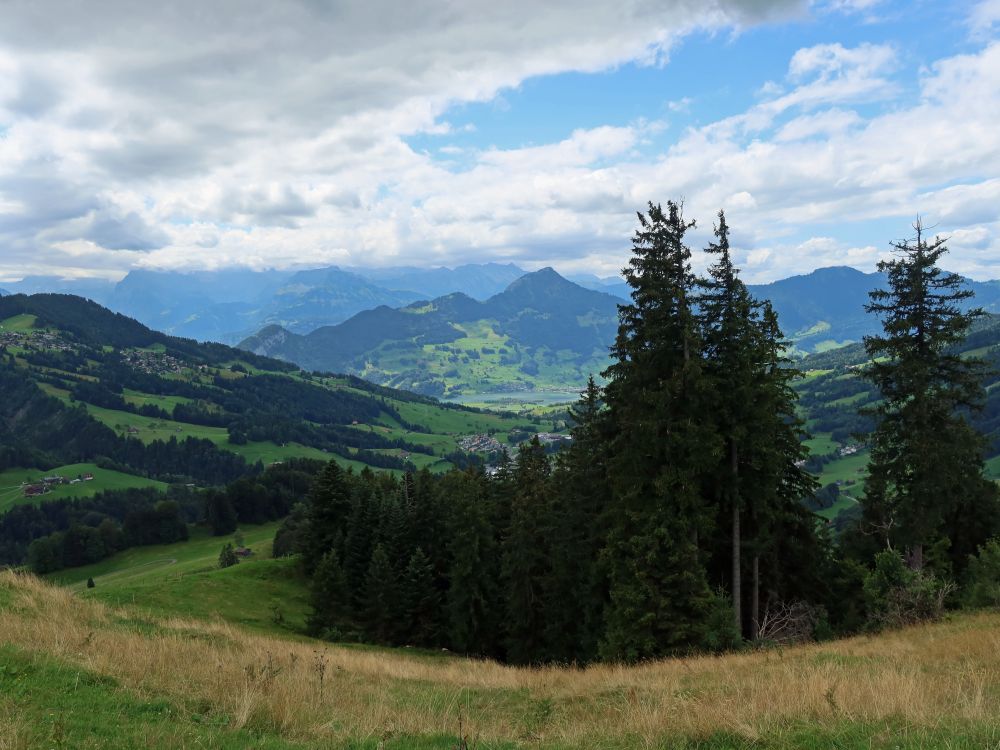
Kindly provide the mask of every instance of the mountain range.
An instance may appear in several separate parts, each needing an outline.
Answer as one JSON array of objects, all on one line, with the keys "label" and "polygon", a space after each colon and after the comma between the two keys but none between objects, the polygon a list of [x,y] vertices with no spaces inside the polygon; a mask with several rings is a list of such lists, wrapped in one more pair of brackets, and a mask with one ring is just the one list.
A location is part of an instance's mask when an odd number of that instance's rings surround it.
[{"label": "mountain range", "polygon": [[575,388],[592,373],[598,373],[606,366],[607,349],[617,330],[619,297],[583,288],[548,268],[519,277],[503,291],[481,302],[459,292],[395,309],[385,305],[361,313],[338,325],[321,327],[303,336],[279,326],[269,326],[240,343],[240,348],[297,363],[308,369],[355,374],[374,382],[436,396],[451,396],[469,392],[522,391]]},{"label": "mountain range", "polygon": [[[381,308],[420,310],[420,302],[430,300],[437,312],[421,324],[441,326],[446,314],[457,305],[463,316],[476,315],[478,320],[491,319],[509,335],[514,315],[509,306],[503,309],[503,321],[482,308],[473,313],[461,298],[486,303],[503,293],[527,273],[515,264],[488,263],[429,269],[403,266],[377,269],[331,267],[293,271],[234,269],[192,272],[134,270],[117,283],[98,279],[62,279],[52,276],[36,276],[3,285],[7,293],[61,292],[87,297],[153,328],[176,336],[233,344],[244,340],[250,348],[269,351],[307,366],[339,363],[381,381],[409,383],[417,360],[410,345],[398,344],[401,358],[415,361],[390,363],[382,351],[372,362],[356,361],[363,353],[400,339],[380,333],[385,320],[397,319]],[[837,348],[878,330],[879,320],[863,311],[870,290],[884,286],[884,276],[847,267],[831,267],[761,285],[750,285],[751,294],[771,301],[797,355]],[[581,274],[560,281],[624,302],[630,289],[620,278]],[[577,342],[568,339],[575,323],[558,321],[563,312],[549,305],[545,319],[533,318],[535,327],[560,326],[573,359],[590,356],[592,341],[586,334]],[[1000,312],[1000,281],[967,282],[976,295],[974,303],[991,312]],[[558,375],[544,359],[535,363],[541,370],[550,367],[545,386],[578,388],[581,371],[576,366]],[[528,372],[497,371],[497,377],[519,375],[540,384],[531,372],[535,366],[525,361]],[[466,334],[467,316],[448,320]],[[366,344],[343,343],[348,330]],[[441,394],[440,378],[435,376],[436,384],[420,387]],[[320,329],[351,322],[334,334]],[[601,346],[606,349],[614,332],[609,328]],[[488,376],[476,389],[489,388],[492,382]],[[318,332],[307,344],[296,339]],[[463,338],[453,329],[446,337]],[[516,381],[511,387],[522,388],[526,383]],[[457,293],[459,299],[440,301]],[[320,343],[329,350],[316,350]]]},{"label": "mountain range", "polygon": [[278,325],[297,333],[307,333],[319,327],[339,323],[357,313],[383,305],[396,307],[458,291],[480,300],[498,294],[526,271],[512,264],[485,263],[446,268],[395,267],[379,269],[329,267],[296,271],[236,269],[192,272],[133,270],[117,283],[102,279],[64,279],[54,276],[32,276],[4,284],[8,294],[65,293],[86,297],[165,333],[199,340],[233,343],[269,325]]}]

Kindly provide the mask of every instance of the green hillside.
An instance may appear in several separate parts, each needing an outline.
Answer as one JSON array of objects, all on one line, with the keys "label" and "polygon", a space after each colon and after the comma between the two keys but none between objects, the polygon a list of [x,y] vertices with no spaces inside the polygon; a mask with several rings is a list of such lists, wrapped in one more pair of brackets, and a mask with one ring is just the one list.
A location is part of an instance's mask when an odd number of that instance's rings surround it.
[{"label": "green hillside", "polygon": [[[63,295],[8,296],[0,300],[0,320],[4,321],[0,375],[10,381],[12,398],[4,406],[6,420],[0,420],[0,447],[9,446],[0,468],[44,469],[103,457],[123,473],[165,480],[186,479],[199,483],[227,481],[259,463],[265,465],[295,457],[334,459],[358,469],[366,466],[397,471],[426,467],[439,472],[473,459],[459,455],[461,438],[484,432],[495,433],[502,444],[509,444],[511,431],[522,433],[543,428],[532,420],[437,403],[432,399],[372,385],[358,378],[319,376],[297,370],[294,366],[216,344],[201,344],[160,334],[87,301]],[[151,459],[152,452],[179,454],[187,450],[215,467],[196,467],[181,455],[173,462]],[[59,440],[71,422],[78,433],[85,425],[92,433],[87,441]],[[145,455],[134,443],[145,446]]]}]

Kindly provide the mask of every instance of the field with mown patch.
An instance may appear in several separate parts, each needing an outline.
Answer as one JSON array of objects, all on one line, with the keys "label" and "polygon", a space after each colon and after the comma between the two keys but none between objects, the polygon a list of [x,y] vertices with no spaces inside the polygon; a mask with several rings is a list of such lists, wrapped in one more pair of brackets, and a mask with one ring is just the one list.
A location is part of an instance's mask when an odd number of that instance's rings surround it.
[{"label": "field with mown patch", "polygon": [[[45,470],[13,468],[0,472],[0,513],[5,511],[16,505],[77,497],[89,497],[101,491],[123,489],[137,487],[155,487],[159,489],[166,489],[167,485],[159,481],[102,468],[92,463],[76,463]],[[82,481],[76,484],[62,484],[53,486],[51,492],[35,497],[25,497],[22,484],[39,482],[43,476],[61,476],[69,480],[80,477],[86,473],[91,473],[95,477],[90,481]]]}]

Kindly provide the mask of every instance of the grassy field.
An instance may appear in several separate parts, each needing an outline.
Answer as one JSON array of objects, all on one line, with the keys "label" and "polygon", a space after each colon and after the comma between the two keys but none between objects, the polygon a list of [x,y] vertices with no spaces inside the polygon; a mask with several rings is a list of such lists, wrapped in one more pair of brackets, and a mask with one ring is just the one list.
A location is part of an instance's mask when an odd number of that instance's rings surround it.
[{"label": "grassy field", "polygon": [[33,329],[37,320],[36,316],[29,314],[21,314],[6,319],[0,322],[0,329],[12,332],[18,332],[23,333]]},{"label": "grassy field", "polygon": [[170,413],[177,404],[190,404],[194,399],[178,396],[150,394],[126,388],[123,392],[124,400],[128,403],[140,408],[149,405],[156,406]]},{"label": "grassy field", "polygon": [[0,747],[157,747],[468,748],[868,748],[994,748],[1000,739],[1000,614],[965,614],[941,623],[885,634],[785,649],[651,662],[639,666],[599,665],[588,668],[512,668],[489,662],[405,650],[363,649],[308,642],[176,614],[159,616],[131,607],[115,607],[25,575],[0,573],[0,728]]},{"label": "grassy field", "polygon": [[841,445],[831,439],[830,433],[817,433],[810,439],[803,442],[809,449],[811,455],[827,455],[837,450]]},{"label": "grassy field", "polygon": [[[77,497],[89,497],[101,491],[137,487],[155,487],[159,489],[167,489],[165,483],[150,479],[101,468],[92,463],[80,463],[57,467],[46,471],[35,469],[10,469],[0,472],[0,513],[8,510],[16,505]],[[94,474],[94,480],[71,485],[56,485],[51,492],[39,497],[28,498],[23,496],[22,483],[39,481],[42,476],[61,476],[67,479],[73,479],[87,472]]]}]

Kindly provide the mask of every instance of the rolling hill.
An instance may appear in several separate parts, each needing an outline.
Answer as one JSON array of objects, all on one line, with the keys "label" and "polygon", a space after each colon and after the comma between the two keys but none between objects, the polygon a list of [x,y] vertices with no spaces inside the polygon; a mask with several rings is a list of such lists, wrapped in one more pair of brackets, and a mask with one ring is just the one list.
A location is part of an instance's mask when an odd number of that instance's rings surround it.
[{"label": "rolling hill", "polygon": [[305,368],[352,373],[373,382],[438,396],[501,391],[576,390],[590,374],[597,374],[606,367],[608,347],[617,332],[619,300],[611,295],[589,290],[564,279],[549,267],[520,277],[500,293],[480,302],[460,292],[396,309],[384,306],[358,314],[340,325],[323,327],[303,336],[275,325],[241,342],[241,349],[293,362]]}]

